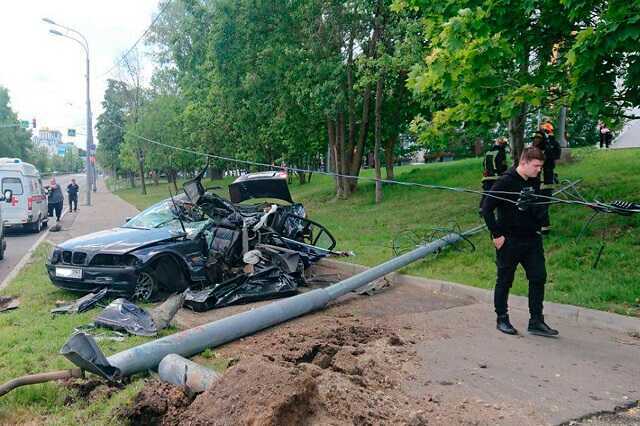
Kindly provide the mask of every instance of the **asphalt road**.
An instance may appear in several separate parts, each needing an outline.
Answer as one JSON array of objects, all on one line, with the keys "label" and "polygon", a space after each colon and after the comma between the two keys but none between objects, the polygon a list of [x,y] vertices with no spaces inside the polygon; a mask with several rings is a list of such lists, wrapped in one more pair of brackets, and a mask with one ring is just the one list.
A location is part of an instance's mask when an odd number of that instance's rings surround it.
[{"label": "asphalt road", "polygon": [[[48,228],[37,234],[28,231],[16,229],[7,230],[6,236],[7,246],[4,259],[0,261],[0,284],[6,278],[34,244],[42,237],[44,233],[48,232]],[[84,178],[80,175],[65,175],[56,177],[57,182],[64,190],[72,178],[75,178],[78,183],[82,185]],[[49,219],[49,226],[55,225],[55,216],[53,220]],[[81,192],[79,207],[81,210],[83,197]],[[64,211],[68,209],[65,190],[65,202]],[[46,182],[43,178],[43,184]]]}]

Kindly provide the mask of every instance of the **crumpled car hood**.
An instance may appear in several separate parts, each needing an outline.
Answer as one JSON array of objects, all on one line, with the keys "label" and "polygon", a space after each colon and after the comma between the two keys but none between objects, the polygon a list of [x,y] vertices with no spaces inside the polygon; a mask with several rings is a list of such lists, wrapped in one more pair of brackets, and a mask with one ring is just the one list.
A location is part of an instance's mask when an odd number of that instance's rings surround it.
[{"label": "crumpled car hood", "polygon": [[160,242],[167,241],[183,236],[185,234],[166,227],[155,229],[140,229],[120,227],[88,234],[80,237],[71,239],[59,245],[63,250],[82,251],[90,253],[125,254],[133,250]]}]

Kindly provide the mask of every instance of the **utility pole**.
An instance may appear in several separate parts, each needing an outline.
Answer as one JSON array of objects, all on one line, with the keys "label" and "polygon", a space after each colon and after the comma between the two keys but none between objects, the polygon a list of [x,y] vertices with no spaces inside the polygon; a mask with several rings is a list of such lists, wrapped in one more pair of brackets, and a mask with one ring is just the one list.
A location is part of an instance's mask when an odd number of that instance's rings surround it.
[{"label": "utility pole", "polygon": [[73,40],[82,46],[86,54],[86,127],[87,131],[86,140],[86,194],[87,206],[91,206],[91,192],[96,190],[95,176],[93,172],[91,160],[91,152],[93,152],[93,139],[92,118],[90,96],[90,69],[89,48],[87,39],[81,33],[76,30],[54,22],[53,20],[46,18],[41,19],[47,23],[76,34],[83,40],[80,40],[67,34],[62,33],[54,29],[48,30],[51,34],[67,38]]}]

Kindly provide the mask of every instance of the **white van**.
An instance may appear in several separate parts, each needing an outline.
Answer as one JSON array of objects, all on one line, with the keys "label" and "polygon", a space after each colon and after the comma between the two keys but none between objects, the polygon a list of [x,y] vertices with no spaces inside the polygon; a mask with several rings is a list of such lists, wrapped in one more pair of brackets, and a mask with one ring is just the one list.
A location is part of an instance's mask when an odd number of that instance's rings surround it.
[{"label": "white van", "polygon": [[0,177],[1,193],[4,194],[6,190],[12,190],[12,200],[2,205],[2,219],[6,228],[23,227],[35,233],[39,232],[48,222],[48,203],[47,196],[38,171],[33,165],[16,158],[0,158]]}]

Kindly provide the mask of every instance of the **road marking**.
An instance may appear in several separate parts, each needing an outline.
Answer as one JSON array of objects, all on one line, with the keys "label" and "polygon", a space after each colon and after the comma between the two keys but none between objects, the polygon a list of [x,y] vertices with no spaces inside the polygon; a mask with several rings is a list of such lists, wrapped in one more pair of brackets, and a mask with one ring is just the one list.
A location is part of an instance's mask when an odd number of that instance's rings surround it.
[{"label": "road marking", "polygon": [[[48,236],[51,228],[48,224],[47,231],[44,232],[28,250],[22,258],[9,274],[5,278],[0,284],[0,290],[4,289],[21,271],[24,268],[31,258],[33,254],[42,241]],[[66,208],[64,208],[60,218],[61,222],[68,211]]]}]

